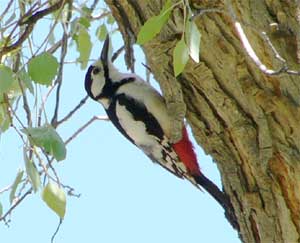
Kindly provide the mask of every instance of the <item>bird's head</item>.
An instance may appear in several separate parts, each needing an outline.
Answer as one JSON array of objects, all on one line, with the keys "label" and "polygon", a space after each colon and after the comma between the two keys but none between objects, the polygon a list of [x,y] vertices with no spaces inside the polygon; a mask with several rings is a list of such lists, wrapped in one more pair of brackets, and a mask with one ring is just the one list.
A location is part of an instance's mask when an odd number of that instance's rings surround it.
[{"label": "bird's head", "polygon": [[87,72],[85,76],[85,89],[88,94],[92,99],[97,100],[97,96],[98,97],[103,93],[103,89],[105,85],[105,83],[110,81],[110,73],[109,75],[110,70],[109,70],[111,65],[112,66],[111,62],[110,49],[111,49],[110,44],[110,40],[109,35],[107,35],[101,53],[100,60],[97,61],[89,67]]}]

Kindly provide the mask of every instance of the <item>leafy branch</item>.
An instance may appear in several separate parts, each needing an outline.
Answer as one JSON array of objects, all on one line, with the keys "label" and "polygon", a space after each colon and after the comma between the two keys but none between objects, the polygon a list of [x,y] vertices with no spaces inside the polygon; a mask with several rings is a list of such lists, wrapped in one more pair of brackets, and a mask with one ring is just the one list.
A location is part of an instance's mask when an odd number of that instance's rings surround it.
[{"label": "leafy branch", "polygon": [[18,22],[18,26],[26,25],[26,27],[24,31],[16,42],[10,45],[4,45],[0,50],[0,61],[2,57],[2,56],[20,47],[24,41],[28,39],[29,36],[33,30],[35,23],[40,19],[47,15],[48,15],[61,8],[64,7],[65,4],[69,2],[69,0],[65,0],[61,1],[58,1],[54,4],[48,8],[35,12],[37,13],[32,13],[31,8]]},{"label": "leafy branch", "polygon": [[197,64],[199,61],[200,43],[201,35],[196,24],[191,17],[192,15],[192,11],[189,5],[188,1],[182,0],[172,5],[170,0],[168,0],[159,14],[148,19],[141,28],[137,38],[137,44],[141,45],[145,44],[151,40],[160,32],[163,27],[167,22],[170,16],[172,10],[177,7],[182,6],[184,15],[182,32],[180,40],[176,44],[173,53],[173,61],[174,75],[177,76],[183,72],[185,66],[189,59],[189,55]]},{"label": "leafy branch", "polygon": [[[100,14],[95,15],[99,1],[95,0],[91,1],[91,7],[89,8],[72,0],[54,1],[49,5],[49,1],[41,1],[31,4],[27,2],[10,0],[7,4],[5,11],[1,13],[1,18],[5,18],[9,10],[14,12],[9,18],[0,25],[0,36],[4,38],[0,42],[0,134],[12,127],[23,143],[23,152],[25,170],[18,171],[14,183],[0,190],[0,194],[9,193],[10,206],[3,214],[3,206],[0,202],[0,221],[8,223],[7,219],[19,204],[31,194],[41,190],[43,200],[60,218],[64,218],[66,203],[66,195],[78,197],[73,187],[62,183],[53,162],[65,159],[67,152],[66,146],[95,121],[101,120],[107,120],[107,118],[94,116],[79,128],[64,141],[56,130],[58,126],[68,122],[85,104],[88,97],[86,96],[60,119],[59,114],[59,109],[62,102],[61,88],[64,78],[64,65],[69,62],[66,59],[70,44],[75,42],[80,57],[73,63],[78,64],[85,68],[89,60],[92,45],[89,27],[93,21],[100,24],[101,33],[97,31],[95,35],[100,41],[107,29],[106,25],[113,25],[111,14],[107,9],[102,9]],[[34,38],[35,28],[38,21],[42,23],[45,19],[51,22],[48,34],[43,41],[38,41]],[[45,109],[50,104],[54,109],[50,124],[48,120],[49,113]],[[54,101],[48,98],[57,88]],[[62,37],[56,41],[51,40],[58,35]],[[56,30],[60,23],[62,28],[62,32]],[[22,106],[25,116],[19,114]],[[18,13],[19,20],[14,21]],[[15,10],[19,3],[19,9]],[[56,53],[58,49],[61,53]],[[15,34],[18,29],[19,33]]]}]

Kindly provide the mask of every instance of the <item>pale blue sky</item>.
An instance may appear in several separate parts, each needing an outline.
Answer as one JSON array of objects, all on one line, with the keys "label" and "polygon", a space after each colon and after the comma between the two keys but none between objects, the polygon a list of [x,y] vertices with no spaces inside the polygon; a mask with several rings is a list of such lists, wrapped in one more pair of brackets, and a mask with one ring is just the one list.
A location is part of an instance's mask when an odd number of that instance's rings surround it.
[{"label": "pale blue sky", "polygon": [[[67,159],[54,165],[63,183],[74,187],[77,193],[81,193],[81,198],[67,197],[67,210],[65,218],[60,230],[55,239],[56,243],[102,242],[109,243],[127,242],[131,243],[170,242],[174,243],[191,242],[221,242],[236,243],[240,242],[236,233],[227,222],[222,209],[208,194],[197,189],[188,182],[179,179],[151,162],[141,151],[126,140],[113,126],[110,122],[98,121],[94,123],[67,147]],[[35,243],[50,242],[51,237],[57,226],[58,218],[43,202],[39,192],[31,196],[15,209],[12,215],[9,229],[1,222],[0,227],[0,241],[12,243],[25,242]],[[0,189],[12,182],[18,168],[24,167],[22,155],[22,144],[13,129],[0,136]],[[86,94],[84,88],[84,73],[78,65],[67,64],[65,68],[64,79],[62,90],[62,104],[60,115],[63,115],[76,105]],[[58,131],[65,140],[80,126],[95,115],[105,115],[104,111],[100,105],[89,99],[86,105],[68,122],[60,127]],[[215,165],[209,156],[205,156],[201,148],[194,143],[202,171],[212,180],[220,185],[220,179]],[[141,50],[136,49],[136,70],[142,77],[145,71],[141,64],[143,57]],[[98,58],[102,44],[95,41],[91,58]],[[114,35],[113,42],[114,50],[122,45],[120,35]],[[0,194],[0,200],[4,206],[4,212],[8,207],[8,196]],[[77,53],[73,47],[69,52],[67,60],[75,60]],[[115,62],[119,69],[126,71],[122,57]],[[52,112],[53,108],[50,103],[47,109]]]}]

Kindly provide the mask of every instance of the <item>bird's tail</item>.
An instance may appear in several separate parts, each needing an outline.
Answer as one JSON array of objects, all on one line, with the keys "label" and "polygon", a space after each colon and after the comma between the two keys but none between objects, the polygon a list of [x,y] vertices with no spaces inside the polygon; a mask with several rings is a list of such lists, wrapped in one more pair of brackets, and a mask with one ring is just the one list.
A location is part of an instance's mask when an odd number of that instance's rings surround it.
[{"label": "bird's tail", "polygon": [[233,227],[237,229],[239,228],[238,222],[236,218],[236,216],[234,212],[234,209],[229,198],[227,194],[222,191],[210,180],[204,175],[202,173],[199,175],[194,176],[195,181],[209,193],[223,208],[225,211],[225,215],[226,217],[230,222]]},{"label": "bird's tail", "polygon": [[200,175],[194,176],[194,178],[198,185],[199,185],[207,191],[223,208],[228,205],[228,199],[224,192],[221,191],[214,183],[201,173]]}]

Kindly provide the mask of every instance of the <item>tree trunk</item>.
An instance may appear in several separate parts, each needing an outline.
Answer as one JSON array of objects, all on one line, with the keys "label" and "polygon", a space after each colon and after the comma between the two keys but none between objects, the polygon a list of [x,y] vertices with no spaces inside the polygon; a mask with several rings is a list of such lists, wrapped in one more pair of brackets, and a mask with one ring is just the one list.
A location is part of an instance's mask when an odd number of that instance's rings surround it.
[{"label": "tree trunk", "polygon": [[[263,64],[271,69],[278,70],[282,64],[275,56],[270,44],[272,43],[278,52],[285,60],[290,69],[296,69],[299,61],[298,50],[300,26],[297,21],[297,1],[262,0],[221,1],[190,1],[191,9],[211,9],[194,18],[201,34],[200,64],[190,60],[183,73],[176,79],[173,74],[172,57],[173,49],[183,30],[183,15],[182,4],[174,9],[168,22],[163,28],[160,34],[143,46],[147,61],[155,77],[159,82],[170,109],[176,114],[176,119],[181,120],[185,114],[197,141],[206,152],[211,155],[216,162],[220,171],[224,189],[229,196],[232,203],[238,220],[240,237],[243,242],[299,242],[300,236],[300,102],[300,78],[296,75],[281,74],[270,76],[265,75],[251,59],[245,49],[234,26],[235,19],[240,22],[250,43]],[[106,0],[118,24],[128,48],[134,42],[141,27],[147,19],[159,13],[165,1],[155,0]],[[266,32],[269,40],[264,39],[261,32]],[[127,62],[133,59],[128,54]]]}]

